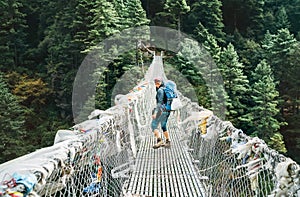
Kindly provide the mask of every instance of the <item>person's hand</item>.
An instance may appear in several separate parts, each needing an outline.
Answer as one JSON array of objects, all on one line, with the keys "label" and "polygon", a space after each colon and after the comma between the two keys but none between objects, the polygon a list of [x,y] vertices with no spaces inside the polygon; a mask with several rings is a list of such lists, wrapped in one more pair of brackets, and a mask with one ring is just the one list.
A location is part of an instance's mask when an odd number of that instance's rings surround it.
[{"label": "person's hand", "polygon": [[153,114],[152,117],[152,119],[156,119],[156,114]]}]

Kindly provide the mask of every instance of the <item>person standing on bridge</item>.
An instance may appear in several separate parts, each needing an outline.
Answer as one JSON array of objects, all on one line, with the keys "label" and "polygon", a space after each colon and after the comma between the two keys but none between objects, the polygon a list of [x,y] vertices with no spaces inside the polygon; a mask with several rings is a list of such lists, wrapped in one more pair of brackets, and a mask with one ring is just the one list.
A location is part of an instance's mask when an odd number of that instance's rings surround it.
[{"label": "person standing on bridge", "polygon": [[[169,134],[167,130],[167,126],[168,118],[170,114],[170,111],[165,110],[166,98],[166,96],[164,92],[164,84],[162,79],[160,78],[155,78],[154,80],[157,94],[156,95],[156,107],[153,111],[152,116],[152,120],[151,127],[154,134],[157,140],[157,143],[152,147],[154,148],[158,148],[164,145],[164,146],[168,148],[170,147],[170,143]],[[160,135],[160,133],[158,127],[159,124],[161,124],[161,129],[162,127],[163,134],[166,140],[165,144]]]}]

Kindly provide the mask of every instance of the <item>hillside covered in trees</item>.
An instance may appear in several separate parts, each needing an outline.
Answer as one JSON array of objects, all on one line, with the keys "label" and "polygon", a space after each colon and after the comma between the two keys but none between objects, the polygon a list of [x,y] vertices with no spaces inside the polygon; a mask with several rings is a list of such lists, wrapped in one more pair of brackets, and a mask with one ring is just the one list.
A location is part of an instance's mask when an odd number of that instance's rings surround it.
[{"label": "hillside covered in trees", "polygon": [[[39,1],[27,0],[2,0],[0,4],[0,121],[1,130],[0,151],[0,163],[33,151],[38,148],[52,145],[57,130],[69,128],[74,124],[72,114],[72,87],[76,73],[84,58],[95,46],[106,38],[127,28],[147,25],[168,27],[186,33],[200,43],[212,56],[222,75],[226,92],[227,120],[231,121],[235,127],[240,128],[249,135],[256,135],[263,139],[273,148],[300,162],[299,154],[300,146],[300,116],[299,112],[300,80],[300,0],[64,0],[43,0]],[[106,109],[111,106],[111,91],[119,78],[127,71],[139,64],[141,51],[131,50],[113,61],[98,82],[96,98],[96,108]],[[165,64],[173,66],[185,76],[194,87],[200,104],[211,109],[210,100],[204,80],[196,71],[194,66],[185,60],[184,55],[166,51],[170,58],[165,59]],[[186,47],[186,53],[194,53]],[[145,58],[146,63],[152,60]]]}]

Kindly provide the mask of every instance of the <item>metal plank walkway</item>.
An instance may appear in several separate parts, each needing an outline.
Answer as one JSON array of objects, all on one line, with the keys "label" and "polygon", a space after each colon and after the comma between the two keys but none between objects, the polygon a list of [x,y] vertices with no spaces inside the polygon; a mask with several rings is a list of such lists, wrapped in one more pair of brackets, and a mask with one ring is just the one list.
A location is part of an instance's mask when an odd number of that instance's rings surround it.
[{"label": "metal plank walkway", "polygon": [[179,134],[180,130],[176,127],[170,129],[171,148],[166,148],[162,147],[158,149],[152,149],[155,140],[153,135],[147,137],[141,142],[133,171],[130,177],[127,191],[135,196],[136,195],[140,196],[163,197],[202,197],[207,196],[205,191],[204,185],[192,162],[192,160],[186,146],[180,142]]}]

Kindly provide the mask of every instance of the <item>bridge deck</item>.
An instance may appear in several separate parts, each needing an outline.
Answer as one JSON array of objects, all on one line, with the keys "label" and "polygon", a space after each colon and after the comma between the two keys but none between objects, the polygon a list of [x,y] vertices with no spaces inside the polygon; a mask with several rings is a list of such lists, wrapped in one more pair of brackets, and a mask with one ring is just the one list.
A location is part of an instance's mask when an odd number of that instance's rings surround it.
[{"label": "bridge deck", "polygon": [[180,142],[179,133],[180,132],[178,128],[173,128],[170,133],[171,143],[171,148],[166,148],[162,147],[158,149],[152,149],[155,140],[152,135],[146,138],[141,142],[135,164],[133,173],[131,175],[129,182],[127,191],[131,194],[136,195],[158,197],[175,197],[179,196],[198,197],[206,196],[204,185],[192,162],[190,155],[187,150],[186,146]]}]

